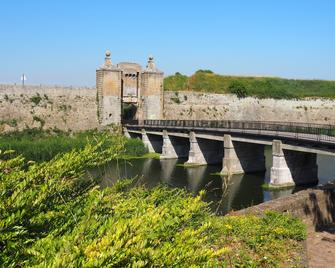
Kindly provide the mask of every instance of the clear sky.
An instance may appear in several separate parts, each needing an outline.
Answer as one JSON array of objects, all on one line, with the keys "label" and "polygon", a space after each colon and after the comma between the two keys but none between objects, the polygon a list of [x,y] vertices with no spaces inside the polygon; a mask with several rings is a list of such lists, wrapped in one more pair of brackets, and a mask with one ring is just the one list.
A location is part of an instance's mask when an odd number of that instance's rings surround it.
[{"label": "clear sky", "polygon": [[20,83],[20,76],[23,72],[28,76],[27,84],[51,84],[95,86],[95,69],[104,61],[104,51],[108,48],[112,51],[112,62],[133,61],[145,65],[148,55],[153,54],[158,67],[168,75],[178,71],[188,75],[199,69],[210,69],[217,73],[231,75],[277,76],[291,78],[326,79],[335,80],[335,0],[220,0],[183,1],[169,0],[163,1],[107,0],[76,0],[2,0],[0,4],[0,83]]}]

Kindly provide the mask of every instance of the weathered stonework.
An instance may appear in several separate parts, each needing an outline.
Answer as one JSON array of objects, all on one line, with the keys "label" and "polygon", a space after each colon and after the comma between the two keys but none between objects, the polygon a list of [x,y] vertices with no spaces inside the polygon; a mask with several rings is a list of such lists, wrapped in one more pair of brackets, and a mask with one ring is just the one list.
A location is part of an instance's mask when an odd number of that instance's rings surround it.
[{"label": "weathered stonework", "polygon": [[34,127],[46,129],[55,128],[67,131],[81,131],[91,129],[99,128],[97,112],[96,92],[96,88],[80,88],[52,86],[26,86],[24,87],[16,85],[0,85],[0,133]]},{"label": "weathered stonework", "polygon": [[282,142],[278,140],[274,140],[272,148],[273,162],[270,175],[270,186],[275,187],[282,187],[305,184],[316,184],[318,181],[318,170],[316,154],[304,152],[292,151],[287,150],[283,150],[282,146]]},{"label": "weathered stonework", "polygon": [[214,164],[221,163],[223,156],[223,142],[217,141],[210,141],[205,139],[197,138],[194,131],[190,131],[189,136],[190,148],[188,156],[188,161],[184,164],[187,166],[197,165],[201,165]]},{"label": "weathered stonework", "polygon": [[331,124],[335,124],[335,101],[330,99],[314,99],[292,100],[260,99],[252,97],[242,98],[237,98],[237,96],[229,94],[222,94],[202,93],[182,91],[176,92],[166,91],[164,94],[164,119],[195,120],[232,120],[255,121],[269,121],[292,122],[310,123]]},{"label": "weathered stonework", "polygon": [[106,52],[105,64],[98,69],[96,78],[97,84],[99,115],[99,122],[103,125],[116,124],[120,124],[122,120],[121,112],[123,103],[128,104],[133,104],[137,106],[137,111],[132,119],[144,120],[147,119],[162,119],[163,111],[163,73],[156,68],[153,57],[149,57],[148,63],[145,69],[142,72],[142,67],[138,64],[125,62],[117,64],[116,66],[112,65],[110,58],[110,51]]},{"label": "weathered stonework", "polygon": [[160,157],[160,159],[177,159],[178,157],[178,155],[175,148],[172,143],[172,141],[168,134],[166,130],[163,130],[163,139],[162,154]]},{"label": "weathered stonework", "polygon": [[194,132],[190,132],[189,137],[190,145],[190,149],[189,153],[188,160],[185,164],[186,165],[206,165],[207,163],[203,152],[200,147],[197,139]]},{"label": "weathered stonework", "polygon": [[264,145],[258,144],[247,143],[233,142],[231,136],[232,135],[224,135],[224,147],[223,168],[221,174],[227,175],[248,173],[253,172],[260,172],[266,170],[265,166]]},{"label": "weathered stonework", "polygon": [[112,64],[110,57],[110,52],[106,51],[105,63],[96,71],[96,81],[97,93],[98,105],[99,123],[104,126],[114,124],[121,124],[121,105],[122,101],[121,92],[122,70],[116,66]]},{"label": "weathered stonework", "polygon": [[253,214],[262,215],[267,211],[275,211],[284,213],[288,213],[305,221],[306,223],[314,225],[316,227],[320,227],[326,224],[333,223],[335,222],[335,189],[334,185],[330,184],[325,186],[321,186],[314,189],[305,190],[283,197],[262,203],[258,205],[230,213],[230,214],[235,215]]},{"label": "weathered stonework", "polygon": [[162,136],[153,135],[149,134],[146,133],[145,129],[142,129],[141,132],[142,137],[142,141],[147,149],[149,153],[162,153],[163,141],[163,140]]}]

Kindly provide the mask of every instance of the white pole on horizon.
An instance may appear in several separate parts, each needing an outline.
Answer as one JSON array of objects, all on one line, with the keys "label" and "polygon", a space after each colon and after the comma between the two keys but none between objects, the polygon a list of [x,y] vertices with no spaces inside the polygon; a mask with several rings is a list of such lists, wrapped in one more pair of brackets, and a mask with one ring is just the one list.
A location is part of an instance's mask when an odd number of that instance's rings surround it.
[{"label": "white pole on horizon", "polygon": [[24,87],[25,80],[27,80],[27,79],[24,73],[23,73],[21,77],[22,85]]}]

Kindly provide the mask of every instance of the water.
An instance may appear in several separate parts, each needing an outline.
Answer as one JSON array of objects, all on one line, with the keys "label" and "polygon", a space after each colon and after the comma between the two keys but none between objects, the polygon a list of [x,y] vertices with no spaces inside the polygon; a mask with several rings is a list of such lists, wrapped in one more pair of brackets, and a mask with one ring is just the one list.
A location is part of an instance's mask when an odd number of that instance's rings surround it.
[{"label": "water", "polygon": [[[106,187],[110,186],[116,182],[116,180],[123,178],[131,178],[137,176],[140,183],[144,184],[148,187],[153,187],[162,183],[172,187],[184,188],[196,195],[200,190],[205,189],[207,193],[205,199],[206,201],[210,202],[210,208],[219,214],[224,214],[231,210],[236,210],[258,204],[269,200],[288,195],[302,189],[301,187],[276,191],[271,191],[263,190],[261,186],[264,182],[268,181],[270,168],[272,164],[271,147],[266,147],[265,152],[267,171],[262,173],[235,175],[229,178],[220,176],[214,174],[221,171],[223,165],[212,165],[187,168],[180,166],[188,159],[157,160],[159,159],[146,159],[124,160],[114,161],[105,166],[91,172],[92,177],[93,176],[102,178],[101,186]],[[319,183],[324,184],[331,180],[335,180],[335,158],[333,157],[318,155],[319,177]]]}]

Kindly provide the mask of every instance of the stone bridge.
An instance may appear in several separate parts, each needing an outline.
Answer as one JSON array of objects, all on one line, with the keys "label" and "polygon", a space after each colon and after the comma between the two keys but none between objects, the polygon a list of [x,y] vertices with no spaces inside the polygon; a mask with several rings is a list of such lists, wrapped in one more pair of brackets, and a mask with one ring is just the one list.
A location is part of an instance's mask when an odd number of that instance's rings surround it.
[{"label": "stone bridge", "polygon": [[284,187],[303,184],[316,184],[318,179],[317,154],[321,154],[335,156],[335,126],[329,125],[292,123],[235,121],[178,120],[142,120],[138,121],[124,122],[124,134],[128,137],[140,137],[150,152],[161,153],[161,159],[180,158],[189,158],[185,164],[190,166],[222,163],[222,173],[227,175],[234,174],[266,171],[265,162],[264,147],[268,145],[272,146],[272,164],[270,176],[270,185],[276,187]]}]

